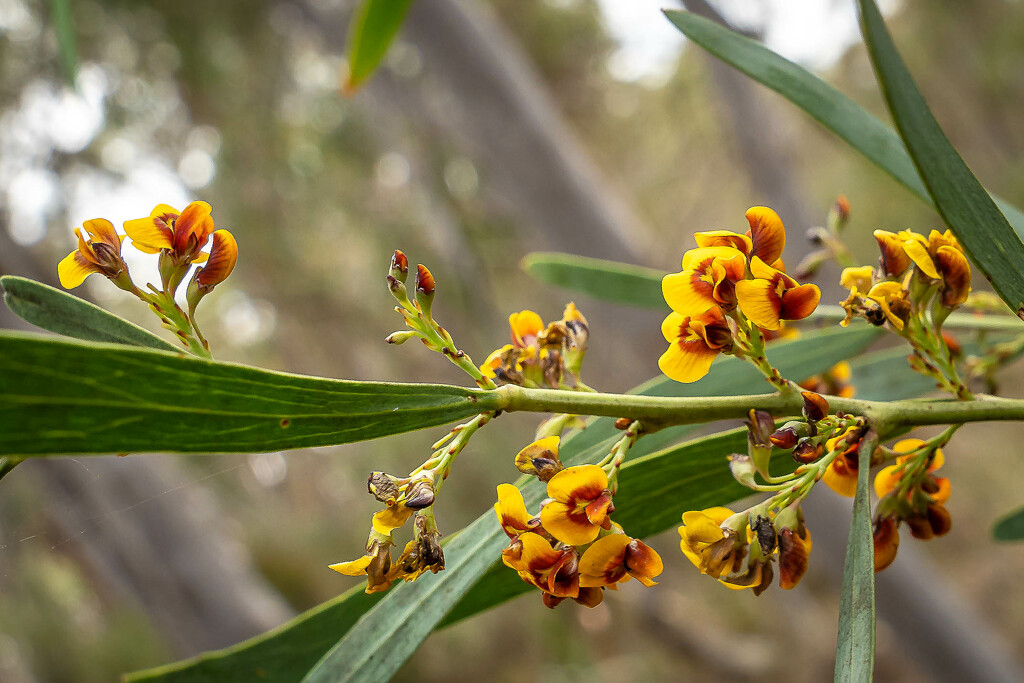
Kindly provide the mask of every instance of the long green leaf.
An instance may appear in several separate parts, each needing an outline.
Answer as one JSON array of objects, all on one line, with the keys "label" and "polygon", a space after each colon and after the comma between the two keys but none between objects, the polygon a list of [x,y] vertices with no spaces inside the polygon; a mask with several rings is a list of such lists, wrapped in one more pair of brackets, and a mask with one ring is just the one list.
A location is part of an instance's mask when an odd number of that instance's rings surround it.
[{"label": "long green leaf", "polygon": [[[830,85],[800,66],[774,53],[755,41],[732,31],[711,20],[686,12],[668,10],[665,14],[686,36],[714,56],[783,96],[831,131],[925,202],[932,204],[932,198],[917,172],[904,144],[894,130]],[[1004,200],[994,197],[997,203],[1018,234],[1024,236],[1024,213]]]},{"label": "long green leaf", "polygon": [[668,309],[662,294],[661,281],[665,273],[654,269],[611,261],[561,253],[535,252],[527,255],[520,264],[523,270],[539,281],[593,297],[599,300],[661,310]]},{"label": "long green leaf", "polygon": [[0,333],[0,455],[24,456],[165,451],[187,453],[257,452],[346,443],[444,424],[497,407],[497,397],[490,392],[440,385],[342,381],[288,374],[133,347],[91,344],[37,335]]},{"label": "long green leaf", "polygon": [[972,260],[984,274],[1007,305],[1024,320],[1024,245],[988,194],[949,141],[931,112],[899,54],[874,0],[860,0],[862,29],[875,70],[894,120],[914,162],[941,216],[957,237]]},{"label": "long green leaf", "polygon": [[167,351],[183,352],[183,348],[177,347],[152,333],[91,303],[48,285],[29,279],[10,275],[0,277],[0,285],[3,289],[5,302],[11,310],[26,321],[43,329],[63,335],[88,341],[110,342],[150,348]]},{"label": "long green leaf", "polygon": [[365,0],[357,10],[350,25],[348,54],[349,72],[346,88],[351,91],[358,88],[372,75],[383,59],[391,43],[402,25],[412,0]]},{"label": "long green leaf", "polygon": [[843,683],[870,683],[873,674],[875,639],[875,610],[874,555],[870,501],[870,465],[871,457],[878,440],[872,432],[862,442],[859,454],[858,482],[854,500],[853,517],[849,533],[842,585],[834,680]]},{"label": "long green leaf", "polygon": [[76,81],[78,66],[78,57],[74,23],[69,0],[51,0],[52,15],[62,70],[69,85],[74,86]]},{"label": "long green leaf", "polygon": [[[196,683],[215,680],[242,681],[248,680],[291,681],[300,678],[328,649],[325,639],[334,641],[346,634],[362,613],[379,598],[351,591],[274,631],[222,651],[205,654],[198,658],[135,674],[130,680],[153,680]],[[526,585],[512,572],[499,570],[494,561],[507,540],[488,510],[474,524],[473,531],[463,530],[446,547],[446,572],[391,589],[388,605],[380,604],[382,622],[399,614],[410,620],[430,620],[432,629],[458,596],[449,590],[448,578],[459,571],[470,578],[484,576],[479,585],[468,592],[444,623],[458,620],[522,593]],[[878,331],[867,326],[857,329],[832,329],[809,333],[802,338],[771,347],[771,357],[785,375],[800,379],[823,371],[838,361],[858,354],[878,337]],[[717,362],[709,376],[689,386],[661,377],[648,382],[633,391],[650,395],[717,395],[749,393],[763,387],[764,379],[747,364],[732,357]],[[567,464],[591,462],[602,457],[619,434],[610,418],[591,420],[586,430],[564,439],[560,455]],[[667,429],[641,439],[631,453],[635,459],[683,438],[697,428],[691,425]],[[402,610],[407,601],[414,602],[422,608],[443,593],[449,602],[432,606],[437,612],[408,613]],[[535,506],[543,496],[543,489],[532,481],[522,489],[529,505]],[[456,541],[471,533],[486,538],[486,546],[455,546]],[[727,468],[714,467],[715,476],[723,477],[732,486]],[[464,547],[487,549],[474,556],[464,554]],[[425,592],[427,586],[437,584],[440,593]],[[408,593],[419,585],[419,592],[410,597]],[[352,609],[351,601],[358,602],[358,609]],[[415,645],[403,640],[406,649]],[[732,499],[717,498],[722,504]],[[390,666],[402,663],[397,658]],[[624,485],[619,496],[626,495]],[[467,584],[460,579],[460,589]]]},{"label": "long green leaf", "polygon": [[1019,541],[1024,540],[1024,506],[1008,514],[999,520],[993,528],[992,533],[994,539],[998,541]]}]

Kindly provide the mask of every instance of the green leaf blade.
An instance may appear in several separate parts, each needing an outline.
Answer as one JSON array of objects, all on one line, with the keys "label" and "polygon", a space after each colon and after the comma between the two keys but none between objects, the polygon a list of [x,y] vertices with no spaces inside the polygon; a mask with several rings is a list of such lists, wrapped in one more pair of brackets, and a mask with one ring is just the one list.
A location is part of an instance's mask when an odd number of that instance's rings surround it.
[{"label": "green leaf blade", "polygon": [[875,640],[875,613],[874,552],[870,500],[870,461],[879,440],[872,431],[862,441],[858,456],[859,464],[857,488],[854,500],[853,517],[849,533],[842,584],[834,679],[838,683],[870,683],[873,675]]},{"label": "green leaf blade", "polygon": [[1024,541],[1024,506],[999,519],[993,528],[992,535],[994,540],[1004,542]]},{"label": "green leaf blade", "polygon": [[525,256],[521,264],[524,271],[539,281],[589,296],[599,300],[659,310],[668,310],[662,294],[661,281],[665,273],[654,269],[599,259],[560,253],[536,252]]},{"label": "green leaf blade", "polygon": [[214,453],[271,451],[347,443],[445,424],[498,407],[499,398],[492,392],[441,385],[359,382],[300,376],[133,347],[81,343],[36,335],[8,333],[0,335],[0,455],[27,456],[140,452]]},{"label": "green leaf blade", "polygon": [[6,304],[13,312],[26,321],[40,328],[66,336],[89,341],[117,343],[182,353],[183,349],[172,344],[146,330],[87,301],[45,284],[30,279],[7,275],[0,278]]},{"label": "green leaf blade", "polygon": [[365,0],[357,10],[350,25],[348,54],[349,72],[346,89],[352,91],[358,89],[377,69],[402,25],[412,0]]},{"label": "green leaf blade", "polygon": [[942,218],[957,237],[968,254],[1007,305],[1024,320],[1024,274],[1020,271],[1024,260],[1024,245],[988,194],[949,141],[931,112],[898,52],[874,0],[859,0],[862,28],[872,61],[891,113],[919,173]]},{"label": "green leaf blade", "polygon": [[[665,15],[681,32],[712,55],[781,95],[801,109],[925,202],[934,204],[900,136],[891,128],[836,89],[802,67],[778,55],[756,42],[703,17],[687,12],[668,10]],[[993,197],[1019,236],[1024,236],[1024,212],[998,197]]]}]

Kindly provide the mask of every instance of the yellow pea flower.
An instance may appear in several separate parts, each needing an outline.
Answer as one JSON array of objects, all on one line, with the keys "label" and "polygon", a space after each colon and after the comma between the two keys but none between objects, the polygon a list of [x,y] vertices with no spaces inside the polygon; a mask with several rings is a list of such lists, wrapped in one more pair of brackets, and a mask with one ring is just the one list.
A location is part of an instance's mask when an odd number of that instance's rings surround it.
[{"label": "yellow pea flower", "polygon": [[156,205],[149,217],[125,221],[124,227],[134,246],[145,253],[154,253],[167,252],[178,261],[184,262],[201,263],[207,259],[207,254],[201,252],[214,230],[214,223],[211,216],[212,208],[208,203],[201,201],[193,201],[181,212],[166,204]]},{"label": "yellow pea flower", "polygon": [[514,539],[523,533],[536,530],[541,521],[528,513],[522,494],[518,488],[511,484],[502,484],[497,487],[498,502],[494,506],[494,510],[503,529],[510,538]]},{"label": "yellow pea flower", "polygon": [[84,221],[83,227],[90,238],[85,240],[79,227],[74,230],[79,246],[58,264],[58,275],[62,286],[69,290],[81,285],[88,276],[94,273],[101,273],[123,288],[130,283],[119,282],[122,275],[127,274],[127,267],[121,256],[121,247],[124,237],[119,235],[110,221],[101,218]]},{"label": "yellow pea flower", "polygon": [[632,577],[649,587],[657,584],[653,579],[663,572],[663,563],[658,553],[641,541],[622,534],[616,533],[598,539],[583,553],[579,565],[580,587],[593,587],[612,586],[617,583],[627,581]]},{"label": "yellow pea flower", "polygon": [[735,283],[744,278],[746,271],[746,260],[742,252],[730,246],[710,246],[690,250],[684,255],[681,272],[667,275],[662,280],[663,295],[670,308],[681,314],[699,313],[717,305],[730,309],[736,305]]},{"label": "yellow pea flower", "polygon": [[818,305],[821,296],[820,289],[814,284],[801,284],[781,271],[770,266],[756,256],[751,261],[750,270],[755,279],[739,281],[736,285],[736,294],[740,309],[755,325],[770,330],[780,329],[781,320],[800,320],[810,315]]},{"label": "yellow pea flower", "polygon": [[683,315],[674,311],[662,322],[662,333],[670,345],[668,349],[659,359],[659,367],[664,374],[676,381],[690,383],[698,380],[707,374],[715,357],[722,351],[731,349],[732,341],[732,332],[721,309],[716,306],[697,315]]},{"label": "yellow pea flower", "polygon": [[612,497],[608,487],[608,478],[603,469],[595,465],[579,465],[562,470],[547,483],[547,494],[552,500],[543,506],[540,514],[541,524],[546,532],[558,540],[572,546],[583,545],[594,541],[603,527],[610,527],[609,515],[613,510]]}]

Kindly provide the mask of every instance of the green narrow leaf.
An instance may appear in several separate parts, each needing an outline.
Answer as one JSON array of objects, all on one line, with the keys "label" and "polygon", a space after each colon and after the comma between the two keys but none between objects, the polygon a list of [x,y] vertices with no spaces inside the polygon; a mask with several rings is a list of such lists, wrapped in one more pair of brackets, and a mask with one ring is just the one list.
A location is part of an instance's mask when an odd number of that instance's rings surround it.
[{"label": "green narrow leaf", "polygon": [[383,59],[391,43],[397,34],[413,0],[365,0],[357,10],[350,25],[348,54],[349,72],[346,89],[352,92],[362,85],[375,71]]},{"label": "green narrow leaf", "polygon": [[520,264],[523,270],[539,281],[592,297],[599,300],[661,310],[668,308],[662,294],[661,281],[665,273],[654,269],[599,259],[560,253],[537,252],[526,255]]},{"label": "green narrow leaf", "polygon": [[87,301],[45,284],[30,279],[8,275],[0,278],[6,304],[17,315],[33,325],[52,332],[88,341],[110,342],[183,353],[183,349],[172,344],[146,330]]},{"label": "green narrow leaf", "polygon": [[[344,595],[278,629],[225,650],[157,669],[138,672],[129,678],[133,681],[166,681],[197,683],[208,681],[293,681],[299,679],[327,650],[329,645],[345,635],[363,612],[378,600],[354,589],[345,595],[358,602],[360,609],[353,610]],[[398,613],[411,620],[425,620],[433,628],[461,594],[452,591],[448,579],[458,572],[467,574],[457,584],[465,595],[444,623],[451,623],[522,593],[527,586],[514,573],[494,564],[507,540],[488,509],[474,524],[473,531],[463,530],[446,545],[447,569],[436,576],[428,576],[414,583],[397,586],[388,593],[389,604],[381,603],[375,620],[360,627],[372,631]],[[878,330],[866,326],[856,329],[836,328],[808,333],[798,340],[781,343],[770,348],[771,358],[784,373],[800,380],[825,370],[841,360],[858,354],[879,336]],[[749,393],[765,386],[763,378],[745,362],[729,357],[717,362],[709,376],[689,386],[660,377],[641,385],[634,392],[649,395],[720,395]],[[586,430],[564,439],[560,454],[567,464],[589,463],[604,455],[619,433],[609,418],[591,420]],[[632,452],[633,459],[680,440],[698,427],[685,425],[642,438]],[[535,480],[522,487],[528,505],[535,507],[545,493]],[[454,543],[467,534],[480,534],[487,546],[456,546],[459,554],[453,557]],[[403,640],[403,656],[388,662],[389,667],[400,666],[415,644]],[[437,584],[439,593],[407,595],[411,588]],[[709,476],[732,480],[727,468],[708,467]],[[419,613],[402,611],[407,599],[422,607]],[[488,548],[488,552],[466,554],[465,547]],[[481,576],[480,584],[467,593],[465,589]],[[447,601],[430,602],[437,596],[447,594]],[[427,635],[419,629],[416,637]]]},{"label": "green narrow leaf", "polygon": [[1024,319],[1024,245],[980,183],[951,144],[935,119],[896,49],[874,0],[859,0],[862,28],[872,61],[891,113],[912,158],[941,216],[957,237],[967,253],[1011,309]]},{"label": "green narrow leaf", "polygon": [[498,398],[492,392],[441,385],[343,381],[289,374],[133,347],[84,343],[37,335],[5,333],[0,338],[0,455],[23,456],[144,452],[214,453],[267,451],[347,443],[449,423],[497,407]]},{"label": "green narrow leaf", "polygon": [[73,88],[76,81],[78,66],[78,59],[73,17],[71,11],[70,0],[51,0],[52,15],[62,69],[66,79]]},{"label": "green narrow leaf", "polygon": [[[665,14],[685,35],[714,56],[783,96],[831,131],[925,202],[934,203],[900,138],[894,130],[830,85],[800,66],[778,55],[756,42],[703,17],[687,12],[668,10]],[[1024,213],[1004,200],[994,197],[1000,208],[1013,225],[1018,235],[1024,236]]]},{"label": "green narrow leaf", "polygon": [[862,442],[858,457],[859,461],[858,479],[844,567],[837,642],[834,680],[843,683],[870,683],[873,675],[875,639],[874,551],[870,502],[870,460],[877,443],[877,436],[870,432]]},{"label": "green narrow leaf", "polygon": [[998,541],[1017,541],[1024,540],[1024,506],[1010,513],[997,521],[993,528],[992,533],[994,539]]}]

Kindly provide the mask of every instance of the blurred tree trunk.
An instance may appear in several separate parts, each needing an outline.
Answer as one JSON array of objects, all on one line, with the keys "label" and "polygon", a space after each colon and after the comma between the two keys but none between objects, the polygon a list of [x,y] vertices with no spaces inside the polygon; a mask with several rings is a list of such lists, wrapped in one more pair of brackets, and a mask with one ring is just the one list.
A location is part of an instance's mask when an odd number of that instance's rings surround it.
[{"label": "blurred tree trunk", "polygon": [[[256,570],[244,544],[228,532],[213,496],[200,482],[188,476],[173,458],[135,455],[126,458],[34,459],[24,462],[3,480],[5,486],[39,483],[52,501],[44,510],[83,556],[109,591],[132,598],[144,609],[175,651],[183,656],[230,645],[280,624],[294,612]],[[40,268],[29,251],[12,242],[4,225],[0,225],[0,274],[22,275],[52,284],[56,270]],[[0,328],[34,329],[6,308],[0,305]]]}]

